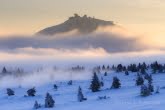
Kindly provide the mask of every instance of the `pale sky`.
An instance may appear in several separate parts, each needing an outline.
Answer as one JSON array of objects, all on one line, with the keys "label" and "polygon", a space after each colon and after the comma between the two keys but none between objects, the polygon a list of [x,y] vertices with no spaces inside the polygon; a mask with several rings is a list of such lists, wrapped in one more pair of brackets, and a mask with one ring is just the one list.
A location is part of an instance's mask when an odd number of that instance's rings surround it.
[{"label": "pale sky", "polygon": [[115,22],[132,31],[137,32],[140,34],[148,35],[161,36],[165,35],[165,0],[0,0],[0,35],[24,34],[32,34],[45,27],[58,24],[66,20],[70,16],[72,16],[75,12],[81,15],[86,14],[93,17],[98,18],[105,20],[112,20]]}]

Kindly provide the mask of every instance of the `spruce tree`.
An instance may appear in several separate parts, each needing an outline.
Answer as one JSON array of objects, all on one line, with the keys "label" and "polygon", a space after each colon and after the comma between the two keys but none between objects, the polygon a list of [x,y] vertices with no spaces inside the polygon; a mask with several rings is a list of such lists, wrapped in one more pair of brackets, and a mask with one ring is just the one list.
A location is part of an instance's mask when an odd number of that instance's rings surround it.
[{"label": "spruce tree", "polygon": [[158,69],[159,71],[159,66],[160,66],[157,61],[152,64],[151,65],[152,70],[153,74],[157,73]]},{"label": "spruce tree", "polygon": [[144,80],[142,76],[138,73],[137,75],[136,84],[137,86],[142,85],[144,84]]},{"label": "spruce tree", "polygon": [[3,73],[7,73],[7,71],[6,67],[3,67],[2,72]]},{"label": "spruce tree", "polygon": [[125,75],[129,75],[129,73],[126,69],[125,74]]},{"label": "spruce tree", "polygon": [[110,70],[110,66],[108,64],[107,68],[108,72]]},{"label": "spruce tree", "polygon": [[73,83],[73,81],[71,79],[68,83],[68,85],[72,85]]},{"label": "spruce tree", "polygon": [[104,85],[103,78],[102,76],[101,79],[100,84],[102,88]]},{"label": "spruce tree", "polygon": [[147,69],[147,66],[145,62],[144,63],[143,61],[142,68]]},{"label": "spruce tree", "polygon": [[10,96],[15,95],[14,91],[12,89],[8,88],[7,87],[7,92],[8,96]]},{"label": "spruce tree", "polygon": [[107,72],[106,73],[105,71],[104,76],[107,76]]},{"label": "spruce tree", "polygon": [[150,91],[150,92],[154,92],[154,86],[152,84],[152,79],[153,81],[152,76],[151,74],[148,78],[148,87]]},{"label": "spruce tree", "polygon": [[159,73],[163,73],[163,67],[160,63],[158,71]]},{"label": "spruce tree", "polygon": [[140,70],[141,73],[144,74],[146,73],[145,67],[142,66],[142,68]]},{"label": "spruce tree", "polygon": [[100,87],[101,87],[99,79],[96,73],[94,73],[91,83],[90,88],[92,91],[92,92],[96,92],[99,91]]},{"label": "spruce tree", "polygon": [[113,64],[112,66],[112,70],[115,70],[115,66]]},{"label": "spruce tree", "polygon": [[39,102],[35,101],[34,106],[34,107],[32,108],[37,109],[41,108],[41,105],[37,103]]},{"label": "spruce tree", "polygon": [[126,71],[127,70],[126,66],[123,66],[123,71]]},{"label": "spruce tree", "polygon": [[115,71],[119,72],[122,72],[123,68],[122,64],[120,64],[117,66],[117,70]]},{"label": "spruce tree", "polygon": [[148,80],[150,77],[151,76],[147,73],[145,73],[144,78],[144,79]]},{"label": "spruce tree", "polygon": [[53,86],[56,91],[58,88],[58,87],[55,83]]},{"label": "spruce tree", "polygon": [[79,85],[78,91],[78,95],[77,95],[79,103],[80,102],[81,102],[87,99],[83,97],[85,96],[83,95],[81,87]]},{"label": "spruce tree", "polygon": [[152,73],[155,74],[157,72],[157,68],[153,67],[152,69]]},{"label": "spruce tree", "polygon": [[111,88],[115,88],[116,89],[121,87],[121,85],[120,81],[117,77],[113,77],[113,80]]},{"label": "spruce tree", "polygon": [[152,83],[153,80],[152,75],[149,75],[148,79],[147,79],[149,83]]},{"label": "spruce tree", "polygon": [[151,91],[149,92],[154,92],[154,86],[150,83],[148,83],[148,89]]},{"label": "spruce tree", "polygon": [[157,86],[155,94],[156,92],[157,94],[161,92],[159,92],[160,87],[158,86]]},{"label": "spruce tree", "polygon": [[102,70],[105,70],[106,69],[104,64],[102,67]]},{"label": "spruce tree", "polygon": [[148,96],[152,93],[151,92],[147,86],[146,85],[142,85],[141,88],[141,93],[140,91],[141,95],[142,96]]},{"label": "spruce tree", "polygon": [[49,93],[46,94],[45,103],[45,108],[53,108],[55,103],[55,102],[52,97]]},{"label": "spruce tree", "polygon": [[36,92],[35,88],[31,88],[33,89],[29,89],[27,92],[28,96],[35,96]]}]

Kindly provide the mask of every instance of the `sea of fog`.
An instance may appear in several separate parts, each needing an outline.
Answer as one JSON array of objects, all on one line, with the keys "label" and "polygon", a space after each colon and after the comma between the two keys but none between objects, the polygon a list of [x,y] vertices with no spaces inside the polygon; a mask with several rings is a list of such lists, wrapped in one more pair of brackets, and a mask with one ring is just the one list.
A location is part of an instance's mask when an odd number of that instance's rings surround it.
[{"label": "sea of fog", "polygon": [[[20,68],[24,70],[25,74],[20,77],[9,76],[1,77],[0,82],[0,87],[4,87],[13,86],[11,87],[20,86],[37,86],[41,85],[59,80],[72,80],[70,79],[79,80],[90,79],[92,74],[92,68],[99,65],[116,65],[120,63],[124,65],[127,65],[131,63],[137,63],[141,62],[151,63],[157,61],[161,63],[165,63],[165,54],[164,47],[149,43],[150,39],[142,36],[138,36],[134,34],[128,32],[118,27],[99,28],[98,31],[91,34],[85,35],[80,34],[74,31],[60,34],[52,36],[0,36],[0,72],[4,66],[9,70],[14,70]],[[78,73],[73,73],[67,69],[78,65],[83,66],[87,69],[85,71]],[[54,71],[54,67],[58,68],[58,71]],[[40,68],[44,69],[41,71],[36,71]]]}]

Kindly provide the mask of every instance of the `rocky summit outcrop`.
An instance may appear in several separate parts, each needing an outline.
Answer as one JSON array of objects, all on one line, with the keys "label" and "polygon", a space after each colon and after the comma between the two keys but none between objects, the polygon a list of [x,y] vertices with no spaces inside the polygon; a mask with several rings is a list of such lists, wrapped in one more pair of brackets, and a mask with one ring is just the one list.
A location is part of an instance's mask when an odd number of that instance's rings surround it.
[{"label": "rocky summit outcrop", "polygon": [[77,30],[81,33],[83,34],[90,33],[94,31],[100,26],[113,26],[115,25],[113,21],[106,21],[90,17],[89,17],[86,15],[82,16],[82,17],[77,14],[73,14],[75,15],[71,17],[69,17],[69,19],[65,21],[65,22],[58,25],[49,27],[42,30],[38,32],[37,33],[37,34],[42,35],[54,35],[60,33],[68,32],[76,29]]}]

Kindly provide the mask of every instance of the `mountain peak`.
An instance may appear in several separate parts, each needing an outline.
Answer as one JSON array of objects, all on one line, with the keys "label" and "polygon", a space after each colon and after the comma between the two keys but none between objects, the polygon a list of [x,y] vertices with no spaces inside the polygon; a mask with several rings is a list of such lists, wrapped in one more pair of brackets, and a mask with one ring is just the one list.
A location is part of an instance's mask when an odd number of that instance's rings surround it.
[{"label": "mountain peak", "polygon": [[82,16],[82,17],[77,14],[73,14],[75,15],[71,17],[69,17],[69,19],[65,21],[65,22],[58,25],[49,27],[42,30],[37,33],[37,34],[44,35],[54,35],[60,33],[71,31],[75,29],[77,29],[80,33],[84,34],[94,32],[98,27],[103,26],[113,26],[115,25],[113,21],[106,21],[94,18],[95,17],[89,17],[86,15]]}]

